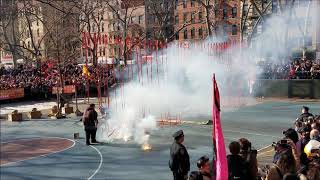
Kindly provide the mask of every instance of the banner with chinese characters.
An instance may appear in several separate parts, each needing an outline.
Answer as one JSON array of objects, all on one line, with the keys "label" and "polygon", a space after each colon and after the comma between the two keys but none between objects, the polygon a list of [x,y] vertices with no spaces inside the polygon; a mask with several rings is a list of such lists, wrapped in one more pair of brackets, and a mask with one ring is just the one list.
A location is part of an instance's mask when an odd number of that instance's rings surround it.
[{"label": "banner with chinese characters", "polygon": [[0,100],[15,99],[24,97],[24,88],[16,88],[14,89],[0,90]]}]

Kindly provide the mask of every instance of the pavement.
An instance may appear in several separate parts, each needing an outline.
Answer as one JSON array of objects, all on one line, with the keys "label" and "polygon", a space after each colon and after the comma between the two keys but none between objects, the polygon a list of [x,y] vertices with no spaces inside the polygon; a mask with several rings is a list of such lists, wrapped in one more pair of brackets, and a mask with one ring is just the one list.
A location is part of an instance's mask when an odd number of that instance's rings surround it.
[{"label": "pavement", "polygon": [[[69,139],[75,142],[74,146],[61,152],[54,153],[7,165],[0,166],[0,178],[12,180],[19,179],[97,179],[124,180],[153,179],[165,180],[173,178],[168,168],[169,148],[172,142],[172,133],[179,129],[183,129],[185,133],[185,144],[189,152],[191,160],[191,170],[196,170],[196,160],[203,155],[208,155],[212,158],[212,149],[211,126],[197,124],[196,122],[206,121],[210,119],[210,115],[195,118],[195,117],[184,118],[183,120],[195,123],[185,123],[175,126],[169,126],[159,127],[157,130],[151,131],[150,142],[153,148],[150,152],[142,151],[140,146],[132,142],[115,141],[111,143],[105,143],[93,146],[85,146],[84,133],[82,125],[78,118],[74,117],[65,119],[54,120],[48,119],[34,120],[30,120],[19,122],[13,122],[1,121],[1,148],[4,142],[25,139],[57,137],[62,138]],[[320,114],[320,105],[319,101],[264,101],[259,104],[245,107],[222,113],[222,122],[226,145],[235,140],[241,137],[248,138],[257,150],[269,145],[274,141],[278,140],[282,135],[282,131],[289,127],[292,127],[294,121],[299,114],[302,105],[308,105],[314,114]],[[259,152],[259,164],[269,163],[272,159],[272,148]],[[73,139],[73,133],[80,133],[80,139]]]}]

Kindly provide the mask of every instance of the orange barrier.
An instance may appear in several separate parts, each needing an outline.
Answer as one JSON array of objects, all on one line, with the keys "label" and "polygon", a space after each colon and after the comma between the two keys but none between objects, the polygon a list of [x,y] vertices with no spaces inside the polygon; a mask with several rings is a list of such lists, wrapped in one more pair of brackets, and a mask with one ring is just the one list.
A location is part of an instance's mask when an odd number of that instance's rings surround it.
[{"label": "orange barrier", "polygon": [[0,90],[0,100],[15,99],[24,97],[24,88],[16,88],[14,89]]},{"label": "orange barrier", "polygon": [[[73,85],[66,85],[65,87],[64,85],[63,92],[63,93],[67,94],[71,94],[75,93],[75,86]],[[59,92],[62,93],[62,87],[52,87],[52,94],[57,94],[59,88]]]}]

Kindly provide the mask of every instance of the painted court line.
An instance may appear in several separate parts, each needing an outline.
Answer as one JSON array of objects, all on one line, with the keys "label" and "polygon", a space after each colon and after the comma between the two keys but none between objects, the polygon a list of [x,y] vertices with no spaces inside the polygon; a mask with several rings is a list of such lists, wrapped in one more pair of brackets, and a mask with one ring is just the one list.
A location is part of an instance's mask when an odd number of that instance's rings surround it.
[{"label": "painted court line", "polygon": [[[92,148],[99,154],[100,158],[99,166],[98,167],[95,171],[91,176],[87,178],[87,180],[91,180],[100,170],[103,163],[103,157],[101,152],[95,147],[91,145],[89,146]],[[85,143],[80,141],[75,141],[82,144],[83,144],[87,145]]]},{"label": "painted court line", "polygon": [[[24,159],[13,162],[7,163],[0,165],[0,167],[2,166],[6,166],[19,163],[25,161],[41,157],[44,157],[54,154],[67,150],[75,146],[75,141],[71,139],[66,138],[54,137],[39,137],[35,138],[30,138],[20,139],[21,140],[25,140],[40,139],[48,138],[48,139],[52,138],[52,139],[56,138],[57,139],[63,139],[68,140],[74,143],[71,146],[64,149],[58,151],[54,151],[47,154],[37,156]],[[2,143],[7,143],[19,141],[19,140],[18,138],[17,140],[10,141],[4,142]]]},{"label": "painted court line", "polygon": [[[11,142],[27,140],[40,139],[45,139],[43,138],[52,139],[62,139],[69,140],[73,142],[73,145],[65,149],[58,151],[43,155],[38,156],[25,159],[14,162],[12,162],[1,165],[0,166],[6,166],[29,160],[36,158],[42,157],[46,157],[46,156],[61,152],[69,149],[75,146],[75,142],[82,143],[80,144],[85,144],[85,143],[80,141],[76,141],[71,139],[59,137],[34,137],[32,138],[26,138],[11,140],[12,141],[1,142],[2,144],[7,143],[11,143]],[[93,174],[89,177],[86,179],[90,180],[99,172],[103,163],[103,157],[101,152],[95,147],[91,145],[89,146],[92,148],[99,154],[100,158],[99,166],[98,167]]]}]

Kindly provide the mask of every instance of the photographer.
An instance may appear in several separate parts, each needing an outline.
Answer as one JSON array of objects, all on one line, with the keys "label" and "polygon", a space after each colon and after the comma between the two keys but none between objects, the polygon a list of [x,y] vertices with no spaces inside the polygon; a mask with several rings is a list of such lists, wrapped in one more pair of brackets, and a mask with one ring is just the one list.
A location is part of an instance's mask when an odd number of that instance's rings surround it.
[{"label": "photographer", "polygon": [[284,175],[288,173],[296,173],[297,167],[296,169],[297,164],[295,159],[291,151],[292,150],[286,149],[288,150],[284,150],[279,154],[279,158],[276,162],[275,165],[270,168],[268,173],[267,174],[266,180],[282,180]]},{"label": "photographer", "polygon": [[208,157],[206,156],[202,156],[197,162],[197,166],[199,170],[198,171],[194,171],[190,173],[189,180],[211,180],[210,167],[210,162]]},{"label": "photographer", "polygon": [[240,143],[240,153],[239,155],[244,159],[246,164],[247,164],[247,169],[246,171],[248,180],[255,180],[257,177],[258,170],[257,155],[257,150],[252,150],[251,143],[250,141],[244,138],[240,138],[238,142]]}]

